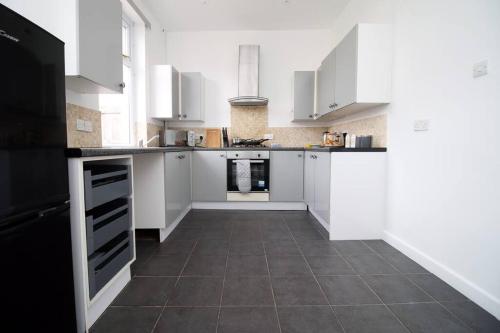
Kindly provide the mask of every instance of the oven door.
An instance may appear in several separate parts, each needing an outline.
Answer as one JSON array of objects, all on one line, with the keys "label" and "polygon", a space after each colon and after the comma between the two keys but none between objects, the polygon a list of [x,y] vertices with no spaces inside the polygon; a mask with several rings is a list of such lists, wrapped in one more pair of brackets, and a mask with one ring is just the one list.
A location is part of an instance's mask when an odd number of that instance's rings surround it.
[{"label": "oven door", "polygon": [[[251,192],[269,192],[269,159],[250,159],[251,179]],[[227,159],[227,192],[239,192],[237,181],[237,172],[236,159]]]}]

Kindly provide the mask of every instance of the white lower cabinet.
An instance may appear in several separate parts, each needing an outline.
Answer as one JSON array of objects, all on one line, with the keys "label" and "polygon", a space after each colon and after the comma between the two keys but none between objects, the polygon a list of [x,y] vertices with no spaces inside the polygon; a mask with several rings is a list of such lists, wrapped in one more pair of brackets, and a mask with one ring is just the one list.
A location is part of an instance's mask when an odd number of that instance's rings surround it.
[{"label": "white lower cabinet", "polygon": [[323,221],[319,221],[327,225],[330,221],[330,175],[331,173],[330,152],[306,152],[305,159],[304,182],[304,191],[305,201],[308,206],[310,211]]},{"label": "white lower cabinet", "polygon": [[171,152],[165,153],[165,197],[166,227],[170,226],[173,223],[188,209],[191,199],[191,152],[187,151],[181,152]]},{"label": "white lower cabinet", "polygon": [[304,163],[304,151],[271,151],[270,166],[270,199],[274,202],[299,202],[303,201],[304,195],[303,187]]},{"label": "white lower cabinet", "polygon": [[193,151],[192,168],[192,178],[193,184],[192,191],[192,201],[197,202],[219,202],[226,201],[227,183],[227,171],[226,151]]}]

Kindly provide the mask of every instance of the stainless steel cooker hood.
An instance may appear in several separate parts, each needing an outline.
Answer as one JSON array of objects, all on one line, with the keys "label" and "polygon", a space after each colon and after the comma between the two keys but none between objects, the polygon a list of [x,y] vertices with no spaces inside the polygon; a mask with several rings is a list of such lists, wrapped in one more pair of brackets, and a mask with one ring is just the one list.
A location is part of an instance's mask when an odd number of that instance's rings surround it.
[{"label": "stainless steel cooker hood", "polygon": [[238,97],[235,97],[228,100],[232,106],[264,106],[268,104],[268,99],[259,96],[259,61],[260,45],[239,45],[239,61],[238,84]]}]

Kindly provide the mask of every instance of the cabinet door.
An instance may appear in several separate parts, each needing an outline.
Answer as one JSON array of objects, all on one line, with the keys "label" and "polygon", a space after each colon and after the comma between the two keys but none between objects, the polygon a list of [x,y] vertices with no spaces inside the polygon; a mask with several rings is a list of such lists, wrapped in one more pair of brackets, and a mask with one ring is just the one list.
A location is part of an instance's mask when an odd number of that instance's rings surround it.
[{"label": "cabinet door", "polygon": [[314,101],[315,79],[315,71],[295,71],[293,81],[293,120],[312,120],[314,117]]},{"label": "cabinet door", "polygon": [[304,152],[300,151],[271,151],[270,168],[270,195],[271,201],[282,202],[299,202],[303,201],[303,187],[304,157]]},{"label": "cabinet door", "polygon": [[189,205],[190,205],[191,201],[191,152],[187,151],[182,153],[181,166],[180,174],[183,176],[181,181],[182,187],[182,211],[186,210]]},{"label": "cabinet door", "polygon": [[333,110],[333,105],[335,97],[335,63],[336,53],[335,48],[323,61],[317,72],[317,99],[316,118],[321,116]]},{"label": "cabinet door", "polygon": [[166,225],[167,227],[175,221],[175,220],[180,214],[182,210],[182,193],[183,189],[181,169],[181,154],[176,152],[172,152],[168,153],[165,153],[165,193]]},{"label": "cabinet door", "polygon": [[315,180],[314,195],[315,200],[314,211],[329,224],[330,196],[330,175],[331,171],[330,166],[330,153],[326,152],[317,152],[313,154],[317,157],[314,160],[315,165],[314,168],[315,172],[314,173]]},{"label": "cabinet door", "polygon": [[181,107],[181,119],[191,121],[203,121],[203,113],[202,111],[204,106],[203,78],[201,74],[196,72],[189,73],[180,73]]},{"label": "cabinet door", "polygon": [[304,200],[311,209],[314,209],[314,197],[315,193],[314,188],[314,182],[315,178],[314,175],[315,171],[314,154],[313,152],[305,152],[304,169]]},{"label": "cabinet door", "polygon": [[341,108],[356,102],[357,92],[357,26],[344,38],[336,48],[336,64],[335,87],[335,109]]},{"label": "cabinet door", "polygon": [[120,85],[123,81],[122,37],[122,9],[120,0],[80,0],[78,6],[79,17],[78,21],[79,25],[78,33],[79,46],[78,44],[79,60],[79,75],[80,75],[98,84],[115,91],[122,92],[122,88]]},{"label": "cabinet door", "polygon": [[223,151],[194,151],[192,154],[192,190],[193,188],[192,197],[193,201],[203,201],[207,202],[226,201],[227,181],[227,176],[226,172],[227,168],[226,161],[226,153]]}]

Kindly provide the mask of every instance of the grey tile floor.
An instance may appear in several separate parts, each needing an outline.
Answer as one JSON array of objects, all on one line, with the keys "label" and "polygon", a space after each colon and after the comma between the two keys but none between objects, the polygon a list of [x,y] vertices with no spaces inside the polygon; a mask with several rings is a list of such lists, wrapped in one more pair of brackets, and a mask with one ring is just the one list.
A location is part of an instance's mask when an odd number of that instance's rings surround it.
[{"label": "grey tile floor", "polygon": [[133,279],[92,328],[92,333],[133,332],[143,333],[180,332],[186,333],[199,332],[280,332],[284,333],[301,332],[500,332],[500,322],[444,282],[386,243],[380,240],[352,241],[328,241],[325,233],[311,215],[305,212],[228,211],[191,211],[163,244],[146,240],[137,242],[137,260],[133,266]]}]

